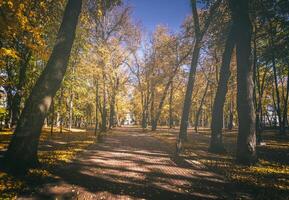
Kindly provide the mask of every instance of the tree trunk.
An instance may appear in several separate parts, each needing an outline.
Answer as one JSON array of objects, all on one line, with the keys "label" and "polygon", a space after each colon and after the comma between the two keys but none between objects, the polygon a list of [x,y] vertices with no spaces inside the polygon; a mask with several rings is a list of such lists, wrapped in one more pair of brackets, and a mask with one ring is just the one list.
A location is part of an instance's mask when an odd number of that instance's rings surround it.
[{"label": "tree trunk", "polygon": [[230,104],[229,114],[229,118],[228,129],[231,131],[233,128],[233,122],[234,118],[233,114],[234,104],[233,95],[231,95]]},{"label": "tree trunk", "polygon": [[51,126],[50,133],[52,137],[54,125],[54,120],[55,108],[53,99],[52,98],[51,109]]},{"label": "tree trunk", "polygon": [[203,95],[198,109],[196,114],[195,121],[194,126],[195,124],[195,130],[196,134],[198,132],[199,118],[202,111],[202,108],[204,103],[205,97],[206,97],[209,85],[209,80],[208,80],[206,85],[204,94]]},{"label": "tree trunk", "polygon": [[287,120],[288,106],[289,88],[289,69],[287,72],[287,84],[286,93],[283,111],[283,119],[282,123],[281,127],[282,125],[282,130],[281,134],[284,134],[282,135],[286,134],[286,125],[288,118]]},{"label": "tree trunk", "polygon": [[234,23],[236,26],[236,42],[237,64],[237,86],[238,90],[237,97],[238,125],[237,151],[236,156],[238,162],[245,164],[252,164],[257,161],[256,150],[255,118],[255,112],[253,98],[253,92],[254,88],[253,79],[253,68],[250,62],[251,46],[251,42],[252,28],[249,16],[249,0],[230,0],[230,6],[232,13]]},{"label": "tree trunk", "polygon": [[58,102],[59,106],[59,132],[62,133],[63,123],[63,115],[62,111],[63,95],[63,87],[61,87],[60,90],[60,94],[58,100],[59,104]]},{"label": "tree trunk", "polygon": [[26,103],[21,115],[15,131],[5,156],[6,161],[14,167],[18,166],[19,168],[24,169],[38,164],[37,151],[40,135],[43,123],[51,104],[52,99],[59,88],[66,71],[72,45],[74,40],[76,27],[81,8],[82,2],[81,0],[69,0],[65,9],[62,23],[60,27],[55,45],[46,67],[37,81]]},{"label": "tree trunk", "polygon": [[192,94],[194,86],[196,70],[198,62],[201,44],[201,41],[198,39],[196,39],[194,47],[193,54],[192,58],[190,71],[189,78],[187,85],[187,87],[184,101],[182,114],[181,121],[179,137],[180,140],[187,140],[187,131],[189,116],[190,110],[191,108]]},{"label": "tree trunk", "polygon": [[111,98],[110,106],[110,110],[109,125],[109,129],[110,129],[115,126],[114,123],[115,125],[114,121],[115,123],[115,96],[114,91]]},{"label": "tree trunk", "polygon": [[181,121],[179,136],[177,143],[180,143],[176,145],[178,149],[176,151],[178,154],[181,150],[181,144],[182,144],[181,140],[187,140],[187,130],[190,111],[192,98],[192,94],[194,86],[196,70],[198,63],[201,46],[204,34],[205,34],[210,24],[216,10],[221,2],[222,1],[218,0],[212,5],[210,7],[207,18],[205,19],[203,29],[201,30],[197,8],[197,1],[195,0],[191,0],[192,11],[194,24],[195,40],[192,57],[188,83],[187,84],[186,93],[185,95],[183,107]]},{"label": "tree trunk", "polygon": [[105,74],[103,71],[103,102],[102,113],[102,117],[101,130],[102,132],[106,132],[107,128],[107,116],[106,101],[106,87],[105,78]]},{"label": "tree trunk", "polygon": [[173,128],[174,121],[173,120],[173,110],[172,106],[173,100],[173,88],[174,90],[173,86],[173,82],[171,85],[170,91],[169,102],[169,125],[170,129]]},{"label": "tree trunk", "polygon": [[25,84],[26,80],[26,73],[31,54],[30,50],[25,50],[25,52],[22,59],[21,58],[20,63],[19,68],[20,66],[18,78],[18,83],[16,87],[16,92],[13,98],[12,107],[12,121],[11,123],[12,127],[15,127],[19,118],[21,110],[21,102],[23,95],[23,88]]},{"label": "tree trunk", "polygon": [[69,104],[69,111],[68,115],[69,115],[68,123],[68,127],[69,131],[71,131],[72,125],[73,110],[73,101],[74,95],[72,91],[72,90],[70,91],[71,95],[70,93]]},{"label": "tree trunk", "polygon": [[211,135],[209,151],[217,153],[218,152],[223,152],[224,148],[222,138],[223,117],[224,113],[223,108],[224,110],[225,99],[227,91],[227,85],[231,74],[230,69],[230,64],[233,51],[235,44],[235,34],[234,25],[232,24],[229,30],[228,36],[226,42],[224,52],[222,56],[222,64],[220,70],[219,77],[219,81],[217,89],[213,106],[211,126],[211,131],[212,129]]},{"label": "tree trunk", "polygon": [[157,127],[156,123],[157,123],[154,118],[154,111],[155,113],[154,108],[154,102],[155,104],[154,99],[155,101],[154,96],[155,98],[154,88],[151,88],[151,101],[150,112],[150,116],[151,120],[150,118],[151,124],[151,130],[154,131],[156,130],[156,125]]},{"label": "tree trunk", "polygon": [[[282,117],[280,105],[280,96],[278,87],[277,72],[275,60],[274,49],[272,52],[272,63],[274,79],[274,85],[276,97],[277,102],[276,103],[276,108],[278,119],[279,128],[279,132],[281,133],[283,132],[281,124],[282,124]],[[271,40],[273,40],[272,38]]]},{"label": "tree trunk", "polygon": [[98,95],[99,91],[98,93],[99,89],[98,80],[97,78],[95,81],[95,129],[94,133],[95,131],[95,136],[97,135],[98,125],[98,113],[99,97],[99,93]]},{"label": "tree trunk", "polygon": [[169,89],[172,83],[172,79],[171,77],[168,83],[167,83],[160,101],[158,108],[156,112],[156,114],[153,119],[152,122],[153,122],[152,126],[152,130],[155,131],[157,128],[157,123],[159,120],[163,106],[164,103]]}]

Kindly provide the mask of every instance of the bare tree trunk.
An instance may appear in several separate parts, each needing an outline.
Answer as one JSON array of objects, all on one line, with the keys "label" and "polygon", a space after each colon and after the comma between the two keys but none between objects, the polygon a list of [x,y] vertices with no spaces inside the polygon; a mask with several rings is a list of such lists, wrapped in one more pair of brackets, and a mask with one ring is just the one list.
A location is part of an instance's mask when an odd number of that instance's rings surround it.
[{"label": "bare tree trunk", "polygon": [[181,120],[180,130],[180,134],[179,138],[183,140],[187,140],[187,131],[189,116],[189,112],[191,108],[192,95],[195,79],[195,75],[198,62],[200,49],[201,43],[202,42],[197,39],[196,38],[195,46],[193,51],[193,55],[192,59],[191,66],[188,83],[187,82],[187,87],[185,97],[183,106],[183,110]]},{"label": "bare tree trunk", "polygon": [[198,132],[199,118],[202,111],[202,109],[206,95],[207,95],[209,84],[209,80],[207,80],[207,82],[204,93],[201,100],[199,107],[196,114],[195,121],[195,125],[194,123],[195,127],[195,131],[196,133]]},{"label": "bare tree trunk", "polygon": [[50,133],[52,137],[54,125],[54,122],[55,108],[53,99],[52,98],[51,109],[51,126]]},{"label": "bare tree trunk", "polygon": [[59,103],[58,102],[59,106],[59,132],[62,133],[63,127],[63,117],[62,108],[63,104],[62,106],[63,102],[63,87],[60,88],[60,93],[58,101]]},{"label": "bare tree trunk", "polygon": [[287,83],[286,94],[284,102],[283,115],[282,128],[283,126],[283,132],[280,133],[282,134],[286,134],[286,123],[288,123],[287,120],[288,120],[287,117],[288,109],[288,105],[289,89],[289,69],[287,72]]},{"label": "bare tree trunk", "polygon": [[21,109],[21,102],[23,95],[23,88],[25,84],[26,80],[26,73],[31,56],[31,51],[27,49],[25,49],[23,54],[24,54],[20,61],[20,63],[19,68],[20,66],[19,72],[18,83],[16,88],[16,92],[13,98],[12,105],[12,119],[11,126],[14,127],[16,126],[18,120],[19,120]]},{"label": "bare tree trunk", "polygon": [[98,95],[99,91],[98,93],[99,89],[98,80],[97,78],[95,81],[95,129],[94,133],[95,131],[95,136],[97,135],[98,125],[98,113],[99,97],[99,93]]},{"label": "bare tree trunk", "polygon": [[112,94],[110,105],[110,109],[109,124],[109,129],[110,129],[115,126],[114,123],[115,125],[114,121],[115,123],[115,94]]},{"label": "bare tree trunk", "polygon": [[103,99],[102,114],[101,130],[102,132],[106,132],[107,128],[107,110],[106,106],[107,102],[106,85],[106,78],[105,73],[103,68],[102,74],[103,78],[103,92],[102,96],[103,94]]},{"label": "bare tree trunk", "polygon": [[169,103],[169,125],[170,129],[173,128],[174,121],[173,118],[173,110],[172,106],[173,100],[173,91],[174,89],[173,84],[172,82],[170,90]]},{"label": "bare tree trunk", "polygon": [[253,92],[254,88],[253,79],[253,68],[250,62],[251,47],[251,43],[252,27],[249,16],[249,0],[230,0],[230,6],[232,13],[234,23],[236,26],[236,42],[237,64],[237,86],[238,90],[237,99],[238,121],[239,126],[238,133],[237,146],[237,150],[236,157],[238,162],[245,164],[252,164],[257,161],[256,148],[255,120],[255,112],[253,98]]},{"label": "bare tree trunk", "polygon": [[223,144],[222,137],[223,117],[224,113],[223,108],[224,110],[225,99],[227,91],[227,85],[231,74],[230,69],[230,64],[233,51],[235,44],[235,35],[234,24],[230,25],[228,36],[226,42],[224,52],[222,58],[222,64],[220,70],[219,77],[219,81],[215,98],[213,106],[211,126],[211,137],[209,151],[214,152],[222,152],[225,150]]},{"label": "bare tree trunk", "polygon": [[[282,133],[283,131],[283,130],[282,123],[283,125],[282,119],[282,115],[280,105],[281,101],[280,100],[280,96],[278,87],[277,72],[275,60],[275,57],[274,50],[272,50],[272,64],[273,70],[274,82],[276,98],[277,102],[276,103],[276,108],[279,124],[279,132]],[[271,45],[273,45],[273,37],[272,35],[270,36],[271,40]]]},{"label": "bare tree trunk", "polygon": [[228,129],[231,131],[233,129],[233,125],[234,115],[233,116],[234,104],[233,95],[231,95],[230,103],[229,114],[229,118]]},{"label": "bare tree trunk", "polygon": [[72,45],[74,40],[76,27],[81,9],[82,1],[80,0],[69,0],[66,7],[55,45],[46,67],[37,81],[26,103],[7,151],[5,157],[6,161],[14,167],[19,166],[22,168],[28,168],[38,164],[37,151],[41,130],[43,123],[51,104],[52,99],[59,88],[66,71]]},{"label": "bare tree trunk", "polygon": [[69,114],[68,124],[69,122],[68,127],[69,131],[71,131],[72,125],[73,110],[73,100],[74,96],[72,91],[70,91],[71,95],[70,93],[69,104],[69,111],[68,116]]},{"label": "bare tree trunk", "polygon": [[157,123],[154,118],[154,111],[155,113],[154,107],[155,95],[154,88],[151,88],[151,102],[150,113],[151,129],[152,131],[156,130],[156,125],[157,127],[156,123]]},{"label": "bare tree trunk", "polygon": [[157,128],[157,123],[159,120],[163,106],[164,103],[169,89],[171,84],[172,84],[172,78],[166,85],[165,90],[164,88],[164,92],[161,98],[158,108],[156,112],[156,114],[153,119],[152,122],[153,122],[152,127],[152,131],[155,131]]}]

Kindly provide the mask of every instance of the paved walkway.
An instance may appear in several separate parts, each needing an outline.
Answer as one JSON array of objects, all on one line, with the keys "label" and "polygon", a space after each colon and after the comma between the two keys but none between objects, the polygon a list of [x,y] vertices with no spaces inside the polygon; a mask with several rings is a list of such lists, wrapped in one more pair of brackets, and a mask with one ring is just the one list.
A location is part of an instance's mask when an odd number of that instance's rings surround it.
[{"label": "paved walkway", "polygon": [[213,173],[201,165],[194,161],[188,162],[178,159],[174,159],[172,149],[165,144],[138,129],[129,128],[131,129],[117,129],[112,136],[105,137],[101,143],[91,145],[89,149],[79,155],[72,163],[60,168],[54,170],[53,173],[60,177],[61,182],[45,185],[34,198],[45,199],[53,198],[64,199],[162,199],[166,200],[171,199],[230,199],[227,193],[229,189],[229,183],[225,182],[223,177]]}]

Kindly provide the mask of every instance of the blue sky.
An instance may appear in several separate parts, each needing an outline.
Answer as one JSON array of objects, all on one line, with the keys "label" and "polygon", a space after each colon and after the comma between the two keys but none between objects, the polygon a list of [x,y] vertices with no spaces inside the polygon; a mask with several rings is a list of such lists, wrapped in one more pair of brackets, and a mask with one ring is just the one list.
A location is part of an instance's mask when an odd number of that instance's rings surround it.
[{"label": "blue sky", "polygon": [[178,31],[180,26],[185,18],[187,16],[191,14],[190,5],[190,0],[123,0],[131,6],[133,11],[132,16],[135,20],[142,22],[142,24],[146,31],[151,32],[153,31],[156,25],[160,24],[167,25],[173,31]]}]

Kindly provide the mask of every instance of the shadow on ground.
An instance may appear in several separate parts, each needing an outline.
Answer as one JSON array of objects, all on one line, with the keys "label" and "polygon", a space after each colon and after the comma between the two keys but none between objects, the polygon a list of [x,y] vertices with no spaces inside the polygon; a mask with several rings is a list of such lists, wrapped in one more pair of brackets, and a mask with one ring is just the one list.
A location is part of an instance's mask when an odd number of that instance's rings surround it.
[{"label": "shadow on ground", "polygon": [[105,138],[102,143],[92,145],[84,152],[78,155],[72,163],[54,168],[48,171],[56,177],[58,181],[42,185],[34,195],[22,195],[23,198],[49,199],[53,198],[72,199],[76,198],[81,199],[232,199],[231,184],[225,181],[223,177],[212,172],[200,164],[187,162],[181,158],[172,157],[173,153],[171,148],[165,143],[163,143],[138,129],[129,129],[130,131],[122,129],[117,129],[114,133],[120,133]]}]

